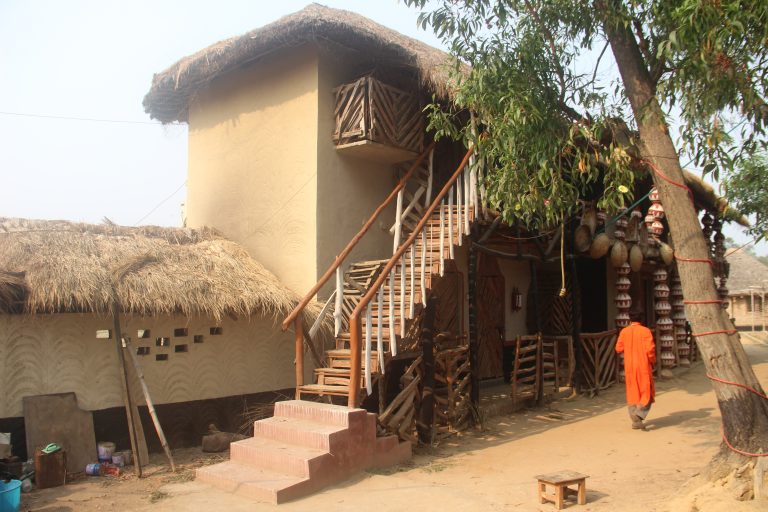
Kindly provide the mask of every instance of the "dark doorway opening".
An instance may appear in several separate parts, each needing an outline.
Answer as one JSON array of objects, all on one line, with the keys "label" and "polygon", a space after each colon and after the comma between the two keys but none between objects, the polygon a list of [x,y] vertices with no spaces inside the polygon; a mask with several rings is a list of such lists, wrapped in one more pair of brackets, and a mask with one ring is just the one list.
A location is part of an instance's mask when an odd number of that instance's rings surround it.
[{"label": "dark doorway opening", "polygon": [[579,258],[576,263],[576,270],[580,287],[581,309],[581,332],[602,332],[608,330],[607,307],[607,279],[606,258],[597,259]]}]

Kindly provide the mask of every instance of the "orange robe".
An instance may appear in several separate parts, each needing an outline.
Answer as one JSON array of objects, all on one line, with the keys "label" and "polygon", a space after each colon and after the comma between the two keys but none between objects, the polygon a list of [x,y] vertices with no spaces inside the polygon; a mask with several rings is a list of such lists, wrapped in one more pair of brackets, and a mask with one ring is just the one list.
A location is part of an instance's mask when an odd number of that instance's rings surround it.
[{"label": "orange robe", "polygon": [[621,331],[615,349],[619,353],[624,353],[624,362],[627,404],[646,407],[653,403],[655,395],[655,390],[652,372],[652,366],[656,361],[655,346],[652,333],[648,328],[637,322],[633,322]]}]

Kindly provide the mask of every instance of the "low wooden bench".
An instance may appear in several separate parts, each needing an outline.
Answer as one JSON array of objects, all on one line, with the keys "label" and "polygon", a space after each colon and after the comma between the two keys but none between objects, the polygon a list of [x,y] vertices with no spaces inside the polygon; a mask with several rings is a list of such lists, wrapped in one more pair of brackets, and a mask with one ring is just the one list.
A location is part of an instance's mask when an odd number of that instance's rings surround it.
[{"label": "low wooden bench", "polygon": [[[589,476],[568,470],[564,470],[553,473],[534,476],[538,480],[537,487],[538,497],[540,503],[553,502],[558,510],[562,509],[566,498],[573,495],[577,496],[577,504],[582,505],[586,503],[586,489],[585,480]],[[547,493],[546,485],[554,486],[554,494]],[[577,490],[571,489],[567,486],[577,484]]]}]

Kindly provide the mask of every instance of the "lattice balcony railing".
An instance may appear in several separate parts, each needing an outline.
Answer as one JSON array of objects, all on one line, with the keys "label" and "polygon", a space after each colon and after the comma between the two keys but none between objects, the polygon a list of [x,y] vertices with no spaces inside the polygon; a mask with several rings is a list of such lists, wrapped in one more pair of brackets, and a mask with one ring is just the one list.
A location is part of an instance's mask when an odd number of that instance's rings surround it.
[{"label": "lattice balcony railing", "polygon": [[415,96],[385,84],[367,75],[351,83],[340,86],[334,90],[336,103],[335,110],[335,128],[333,139],[337,146],[363,141],[370,141],[397,148],[418,153],[422,151],[424,130],[424,120],[418,100]]}]

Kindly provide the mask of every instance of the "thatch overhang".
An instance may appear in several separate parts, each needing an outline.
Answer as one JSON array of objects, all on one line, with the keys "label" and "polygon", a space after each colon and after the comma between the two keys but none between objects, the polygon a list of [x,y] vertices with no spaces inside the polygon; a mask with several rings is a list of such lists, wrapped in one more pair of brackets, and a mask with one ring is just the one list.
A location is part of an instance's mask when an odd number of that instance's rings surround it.
[{"label": "thatch overhang", "polygon": [[686,184],[692,192],[697,206],[712,213],[720,215],[727,221],[733,221],[745,227],[749,227],[749,222],[743,214],[729,205],[726,199],[718,195],[713,186],[692,172],[687,170],[683,170],[683,174]]},{"label": "thatch overhang", "polygon": [[311,4],[305,8],[246,34],[221,41],[182,59],[167,69],[154,75],[152,85],[143,102],[145,110],[153,118],[165,123],[188,120],[188,107],[196,92],[215,79],[275,51],[308,43],[320,46],[340,46],[353,49],[374,60],[412,69],[428,91],[440,97],[448,97],[449,67],[452,60],[447,53],[404,35],[353,12],[330,8],[317,4]]},{"label": "thatch overhang", "polygon": [[[48,313],[89,312],[104,315],[111,314],[114,288],[120,309],[124,313],[147,316],[164,314],[207,317],[219,320],[226,316],[244,316],[259,315],[278,319],[292,310],[300,298],[279,281],[276,276],[250,257],[242,247],[225,239],[210,229],[196,229],[156,227],[124,227],[111,224],[98,225],[59,221],[0,218],[0,313]],[[310,307],[307,321],[312,321],[319,308]]]}]

